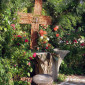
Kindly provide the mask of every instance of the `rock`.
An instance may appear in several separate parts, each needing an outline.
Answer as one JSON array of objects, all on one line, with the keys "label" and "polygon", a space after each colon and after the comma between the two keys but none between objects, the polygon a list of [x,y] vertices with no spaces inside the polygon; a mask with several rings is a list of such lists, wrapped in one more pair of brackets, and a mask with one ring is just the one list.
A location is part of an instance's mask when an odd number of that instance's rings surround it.
[{"label": "rock", "polygon": [[33,82],[38,85],[52,85],[53,81],[52,76],[51,76],[47,74],[37,74],[39,75],[35,75],[33,78]]}]

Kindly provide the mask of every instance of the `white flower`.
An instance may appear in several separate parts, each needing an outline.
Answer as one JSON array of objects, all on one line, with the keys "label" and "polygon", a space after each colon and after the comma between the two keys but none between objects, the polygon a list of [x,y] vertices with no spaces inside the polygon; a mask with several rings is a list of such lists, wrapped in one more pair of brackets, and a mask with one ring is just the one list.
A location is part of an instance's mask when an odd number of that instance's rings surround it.
[{"label": "white flower", "polygon": [[49,38],[46,39],[49,41]]},{"label": "white flower", "polygon": [[48,47],[48,44],[45,45]]},{"label": "white flower", "polygon": [[39,37],[42,39],[43,39],[43,36]]},{"label": "white flower", "polygon": [[80,38],[77,40],[81,43],[85,42],[85,39]]},{"label": "white flower", "polygon": [[20,35],[24,33],[22,32],[21,30],[19,33]]},{"label": "white flower", "polygon": [[9,24],[12,22],[8,21],[8,25]]},{"label": "white flower", "polygon": [[58,42],[61,43],[66,42],[61,40]]},{"label": "white flower", "polygon": [[13,18],[14,21],[16,18]]}]

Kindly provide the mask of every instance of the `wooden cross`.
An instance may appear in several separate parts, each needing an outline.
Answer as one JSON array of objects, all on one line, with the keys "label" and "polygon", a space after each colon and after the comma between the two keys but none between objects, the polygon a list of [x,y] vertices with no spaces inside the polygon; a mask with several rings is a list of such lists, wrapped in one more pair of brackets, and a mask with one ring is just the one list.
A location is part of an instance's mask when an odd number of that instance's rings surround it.
[{"label": "wooden cross", "polygon": [[45,16],[41,15],[42,9],[42,0],[35,0],[34,13],[24,13],[18,12],[19,17],[20,15],[20,19],[19,23],[22,24],[31,24],[31,39],[30,48],[33,49],[37,46],[37,41],[36,41],[38,37],[39,28],[39,24],[41,24],[42,26],[42,24],[46,25],[50,25],[51,24],[51,20],[50,16]]}]

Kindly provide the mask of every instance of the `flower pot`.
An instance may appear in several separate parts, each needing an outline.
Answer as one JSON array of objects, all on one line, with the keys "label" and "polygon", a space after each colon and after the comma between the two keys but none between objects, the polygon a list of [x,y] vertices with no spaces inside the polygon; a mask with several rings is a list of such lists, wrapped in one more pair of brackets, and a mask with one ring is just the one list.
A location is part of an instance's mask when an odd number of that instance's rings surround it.
[{"label": "flower pot", "polygon": [[36,74],[52,74],[52,55],[48,52],[39,52],[35,54],[37,55],[36,59],[35,70]]},{"label": "flower pot", "polygon": [[[59,70],[62,61],[68,52],[69,53],[70,51],[66,50],[53,49],[54,53],[53,54],[48,52],[39,52],[35,54],[38,56],[36,57],[36,63],[35,63],[35,72],[36,74],[50,74],[53,78],[54,82],[57,78],[59,73]],[[54,54],[54,55],[53,55]]]}]

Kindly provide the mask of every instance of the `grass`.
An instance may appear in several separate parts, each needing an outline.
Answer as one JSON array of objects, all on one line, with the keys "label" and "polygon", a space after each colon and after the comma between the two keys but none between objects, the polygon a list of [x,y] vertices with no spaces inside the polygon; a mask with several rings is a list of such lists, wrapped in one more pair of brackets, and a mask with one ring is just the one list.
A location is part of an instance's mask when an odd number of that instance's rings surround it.
[{"label": "grass", "polygon": [[58,84],[65,81],[66,77],[67,76],[63,74],[59,74],[58,79],[57,77],[57,81],[54,82],[54,84]]}]

